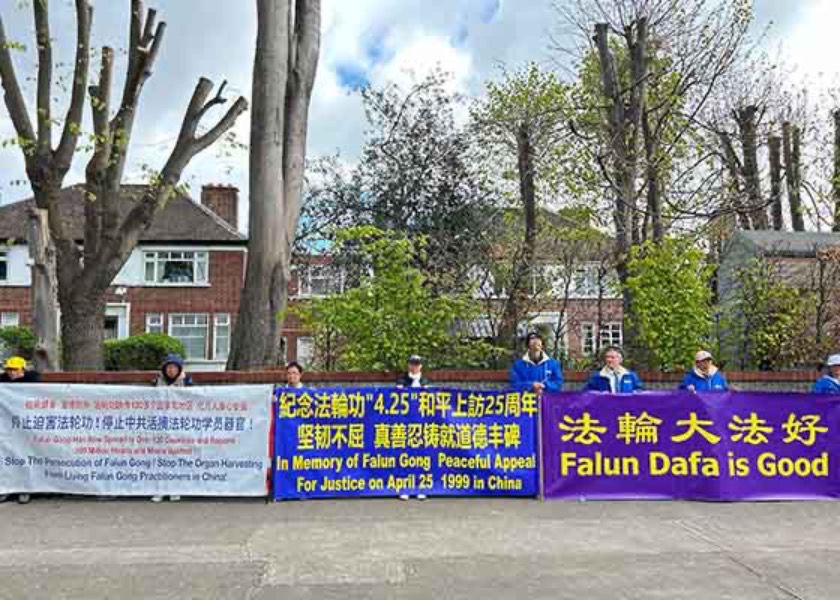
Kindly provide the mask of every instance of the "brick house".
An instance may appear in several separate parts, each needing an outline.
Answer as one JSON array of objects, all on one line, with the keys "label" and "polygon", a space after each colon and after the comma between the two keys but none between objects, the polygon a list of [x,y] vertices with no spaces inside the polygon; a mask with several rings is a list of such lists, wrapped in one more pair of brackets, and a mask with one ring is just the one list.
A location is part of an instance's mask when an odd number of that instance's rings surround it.
[{"label": "brick house", "polygon": [[[106,337],[119,339],[146,332],[166,333],[181,340],[185,344],[188,365],[191,370],[218,370],[224,368],[230,344],[232,327],[238,310],[246,263],[247,238],[238,232],[238,190],[232,187],[203,186],[200,204],[183,194],[173,198],[144,235],[108,291],[105,324]],[[0,206],[0,326],[31,326],[31,279],[25,235],[28,210],[34,205],[32,199]],[[65,188],[60,206],[65,224],[79,241],[83,240],[84,202],[82,187]],[[122,201],[123,211],[127,211],[140,190],[140,186],[125,186]]]},{"label": "brick house", "polygon": [[[717,290],[722,316],[738,314],[736,302],[741,284],[740,271],[759,258],[771,267],[775,278],[790,287],[796,288],[808,294],[802,342],[806,354],[796,359],[795,366],[810,368],[824,359],[825,354],[835,352],[840,338],[840,318],[837,310],[840,305],[840,233],[823,232],[738,231],[723,244],[717,279]],[[755,361],[748,350],[737,344],[738,337],[722,339],[722,357],[743,369]]]},{"label": "brick house", "polygon": [[[556,212],[541,210],[539,216],[550,223],[552,233],[538,240],[538,263],[533,270],[528,314],[520,321],[520,333],[537,328],[546,339],[546,347],[551,354],[576,362],[587,361],[603,347],[623,345],[623,299],[615,284],[616,274],[610,265],[613,252],[612,240],[602,235],[598,244],[581,244],[567,261],[561,264],[562,252],[558,247],[556,233],[563,237],[564,227],[580,229],[580,223]],[[290,293],[290,305],[343,291],[346,281],[344,273],[325,256],[311,255],[297,258]],[[494,281],[492,273],[477,267],[471,270],[469,276],[475,286],[474,299],[481,308],[479,317],[472,322],[462,324],[460,335],[490,340],[497,337],[504,303],[507,297],[506,291]],[[315,355],[314,340],[291,315],[284,325],[284,342],[288,356],[310,365]],[[500,228],[521,217],[521,211],[506,208],[492,227]]]}]

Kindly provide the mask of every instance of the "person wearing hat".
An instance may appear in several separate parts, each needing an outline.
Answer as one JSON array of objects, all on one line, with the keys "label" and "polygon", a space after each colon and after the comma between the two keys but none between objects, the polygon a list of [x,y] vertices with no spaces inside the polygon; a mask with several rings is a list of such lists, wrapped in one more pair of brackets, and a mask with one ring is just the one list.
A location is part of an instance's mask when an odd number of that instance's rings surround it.
[{"label": "person wearing hat", "polygon": [[38,383],[41,379],[40,375],[37,371],[31,370],[26,370],[26,363],[25,359],[19,356],[12,356],[4,362],[4,371],[0,378],[0,383]]},{"label": "person wearing hat", "polygon": [[583,388],[584,391],[596,391],[616,394],[621,393],[632,393],[644,389],[641,379],[634,371],[627,369],[622,365],[623,357],[621,350],[615,347],[609,347],[603,352],[604,367],[593,372]]},{"label": "person wearing hat", "polygon": [[[187,375],[184,369],[184,362],[181,356],[177,354],[171,354],[166,357],[161,366],[161,372],[158,376],[155,382],[155,386],[160,387],[184,387],[193,385],[191,377]],[[162,495],[157,495],[150,498],[154,502],[161,502],[166,498]],[[178,495],[173,495],[168,498],[173,502],[178,502],[182,498]]]},{"label": "person wearing hat", "polygon": [[686,373],[678,389],[694,392],[723,392],[729,389],[728,383],[724,375],[713,363],[713,357],[711,353],[705,350],[701,350],[696,353],[694,368]]},{"label": "person wearing hat", "polygon": [[[422,358],[418,355],[411,355],[408,359],[407,372],[400,377],[396,383],[396,387],[401,388],[423,388],[429,385],[430,381],[422,374],[422,369],[423,363]],[[405,502],[411,497],[407,494],[400,494],[399,498]],[[424,494],[419,494],[415,497],[419,500],[424,500],[428,497]]]},{"label": "person wearing hat", "polygon": [[532,331],[526,337],[527,351],[525,355],[514,363],[510,371],[510,384],[516,390],[540,393],[545,390],[553,392],[561,391],[563,384],[563,378],[562,369],[559,361],[549,358],[543,349],[543,340],[538,332]]},{"label": "person wearing hat", "polygon": [[[36,383],[40,382],[40,375],[37,371],[31,370],[26,370],[26,363],[25,359],[19,356],[12,356],[5,361],[4,366],[4,371],[0,376],[0,383]],[[31,500],[31,495],[27,493],[17,494],[17,501],[21,504],[28,504]],[[11,494],[2,494],[0,497],[0,502],[5,502]]]},{"label": "person wearing hat", "polygon": [[407,371],[397,380],[396,385],[398,387],[420,388],[428,386],[430,382],[422,373],[423,361],[419,355],[411,355],[408,359]]},{"label": "person wearing hat", "polygon": [[812,393],[821,394],[828,394],[835,395],[840,394],[840,354],[832,354],[827,359],[825,365],[828,369],[828,373],[825,374],[816,381],[812,389]]},{"label": "person wearing hat", "polygon": [[161,365],[161,371],[154,384],[159,387],[164,387],[173,386],[178,387],[191,386],[193,383],[191,377],[187,375],[184,369],[184,361],[180,355],[176,354],[169,354]]}]

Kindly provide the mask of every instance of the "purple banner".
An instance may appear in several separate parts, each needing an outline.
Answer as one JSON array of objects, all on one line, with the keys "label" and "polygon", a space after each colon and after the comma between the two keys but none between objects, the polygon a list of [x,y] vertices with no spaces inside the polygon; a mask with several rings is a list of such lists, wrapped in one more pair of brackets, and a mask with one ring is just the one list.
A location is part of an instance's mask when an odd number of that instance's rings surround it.
[{"label": "purple banner", "polygon": [[840,498],[840,397],[794,394],[740,392],[696,394],[678,391],[617,395],[598,393],[547,393],[542,400],[542,455],[544,498],[756,500],[823,499]]}]

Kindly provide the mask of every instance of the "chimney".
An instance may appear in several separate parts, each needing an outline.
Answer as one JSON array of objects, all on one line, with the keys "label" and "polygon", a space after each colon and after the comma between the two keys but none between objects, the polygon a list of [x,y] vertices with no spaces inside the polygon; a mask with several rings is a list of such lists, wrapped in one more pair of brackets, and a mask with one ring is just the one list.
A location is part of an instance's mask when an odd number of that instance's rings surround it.
[{"label": "chimney", "polygon": [[201,203],[236,230],[238,230],[238,188],[231,186],[219,185],[212,184],[202,186],[201,199]]}]

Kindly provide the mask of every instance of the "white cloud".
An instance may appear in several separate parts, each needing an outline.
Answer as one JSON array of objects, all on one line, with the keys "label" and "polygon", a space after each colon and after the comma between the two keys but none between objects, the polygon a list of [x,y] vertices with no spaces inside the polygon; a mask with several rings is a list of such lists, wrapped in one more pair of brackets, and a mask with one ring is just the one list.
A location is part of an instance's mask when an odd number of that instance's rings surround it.
[{"label": "white cloud", "polygon": [[785,57],[791,61],[793,67],[812,83],[819,86],[837,84],[838,75],[837,52],[838,47],[836,25],[840,20],[840,3],[835,0],[811,0],[800,5],[800,17],[785,34],[783,40],[783,52]]}]

